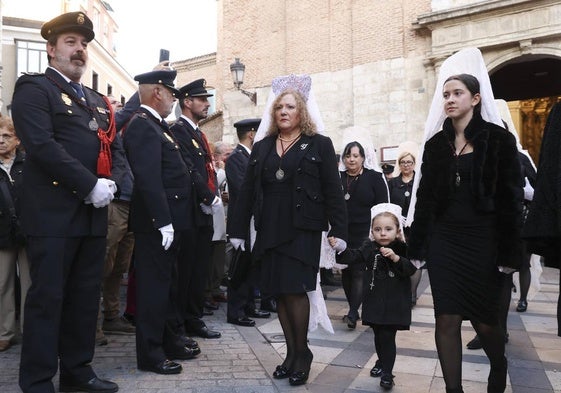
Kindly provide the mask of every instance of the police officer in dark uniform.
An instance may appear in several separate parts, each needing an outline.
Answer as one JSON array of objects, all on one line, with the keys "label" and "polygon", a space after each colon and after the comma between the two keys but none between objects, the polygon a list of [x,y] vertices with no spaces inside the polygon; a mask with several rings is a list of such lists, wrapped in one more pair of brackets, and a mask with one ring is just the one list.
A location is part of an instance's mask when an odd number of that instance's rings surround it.
[{"label": "police officer in dark uniform", "polygon": [[188,167],[183,160],[177,143],[164,120],[171,112],[178,92],[172,84],[177,72],[173,70],[159,70],[135,76],[139,84],[140,108],[130,121],[124,133],[123,141],[135,181],[130,207],[130,227],[135,236],[134,259],[136,270],[137,300],[136,331],[137,366],[142,370],[163,374],[176,374],[182,372],[182,366],[170,359],[190,359],[200,353],[199,349],[189,348],[178,334],[171,327],[177,325],[178,317],[176,303],[177,278],[175,272],[179,241],[193,229],[193,208],[191,178]]},{"label": "police officer in dark uniform", "polygon": [[206,83],[204,79],[198,79],[180,88],[178,99],[182,114],[172,127],[171,131],[178,142],[184,160],[190,165],[194,188],[194,200],[193,204],[196,226],[190,230],[189,235],[182,238],[178,261],[178,301],[180,312],[184,322],[185,330],[189,334],[209,339],[222,337],[219,331],[210,330],[202,319],[203,313],[205,288],[210,273],[213,229],[213,222],[212,215],[216,206],[220,203],[217,187],[216,174],[214,170],[212,157],[206,136],[198,127],[199,121],[207,117],[210,104],[207,97],[213,96],[206,89]]},{"label": "police officer in dark uniform", "polygon": [[60,360],[60,391],[115,392],[119,389],[115,383],[99,379],[90,365],[94,354],[96,322],[100,292],[100,283],[105,251],[107,227],[107,206],[114,196],[120,176],[124,169],[124,156],[119,140],[115,138],[114,116],[107,98],[79,83],[88,63],[88,43],[94,38],[93,23],[83,12],[71,12],[60,15],[42,26],[41,33],[46,40],[49,66],[44,74],[21,76],[16,83],[12,105],[15,128],[27,154],[24,170],[21,222],[23,230],[27,236],[27,251],[30,263],[32,283],[25,304],[25,322],[20,368],[20,388],[27,393],[49,393],[55,391],[52,380]]},{"label": "police officer in dark uniform", "polygon": [[[260,123],[261,119],[257,118],[240,120],[234,124],[238,137],[239,143],[226,161],[225,170],[228,184],[229,198],[227,228],[231,221],[235,210],[238,198],[248,164],[254,138]],[[240,283],[239,287],[235,288],[231,285],[228,287],[227,320],[230,323],[241,326],[255,326],[255,321],[249,317],[257,318],[269,318],[270,312],[264,311],[257,309],[254,301],[255,285],[257,281],[257,275],[255,269],[252,269],[244,281]],[[250,250],[249,243],[244,249]],[[262,293],[262,302],[266,298]]]}]

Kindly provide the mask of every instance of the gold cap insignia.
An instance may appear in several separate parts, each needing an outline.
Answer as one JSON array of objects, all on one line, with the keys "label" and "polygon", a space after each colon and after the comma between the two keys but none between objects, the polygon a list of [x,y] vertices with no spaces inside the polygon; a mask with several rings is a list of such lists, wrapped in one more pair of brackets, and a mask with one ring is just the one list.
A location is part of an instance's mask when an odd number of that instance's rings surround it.
[{"label": "gold cap insignia", "polygon": [[85,18],[84,14],[80,13],[77,15],[77,19],[76,22],[81,25],[85,23]]}]

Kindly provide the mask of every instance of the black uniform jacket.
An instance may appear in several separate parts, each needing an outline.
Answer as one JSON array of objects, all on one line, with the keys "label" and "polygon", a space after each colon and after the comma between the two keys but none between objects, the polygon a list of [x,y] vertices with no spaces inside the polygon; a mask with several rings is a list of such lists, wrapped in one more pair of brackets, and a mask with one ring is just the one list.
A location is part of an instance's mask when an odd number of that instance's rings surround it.
[{"label": "black uniform jacket", "polygon": [[180,146],[182,157],[190,169],[194,187],[195,219],[198,226],[213,226],[213,222],[212,215],[208,215],[202,212],[199,204],[203,203],[206,205],[210,205],[217,194],[212,192],[208,186],[208,174],[205,166],[208,159],[212,160],[211,153],[206,151],[203,139],[193,127],[184,118],[180,118],[171,126],[171,131]]},{"label": "black uniform jacket", "polygon": [[[101,95],[95,91],[84,86],[84,91],[89,109],[78,104],[79,99],[74,90],[59,73],[49,67],[45,74],[23,75],[16,82],[12,104],[12,111],[15,129],[26,151],[21,206],[21,225],[26,234],[36,236],[105,236],[107,231],[107,208],[95,208],[90,204],[85,204],[84,199],[93,189],[98,179],[97,172],[97,160],[101,145],[96,130],[91,130],[89,124],[94,117],[101,128],[108,129],[109,110]],[[112,178],[118,185],[125,170],[123,149],[120,140],[116,138],[111,146],[112,160]]]},{"label": "black uniform jacket", "polygon": [[[330,235],[347,241],[347,214],[333,144],[328,137],[317,134],[313,136],[303,136],[292,148],[299,149],[298,156],[298,164],[293,184],[293,196],[292,217],[287,217],[297,229],[316,231],[325,231],[330,230]],[[262,186],[262,176],[263,166],[267,156],[275,149],[276,136],[269,136],[258,142],[253,147],[248,167],[232,219],[230,223],[230,237],[246,239],[251,215],[255,216],[255,227],[258,232],[261,225],[266,224],[261,222],[261,214],[263,193]]]},{"label": "black uniform jacket", "polygon": [[358,249],[347,249],[343,252],[336,255],[337,263],[346,264],[365,264],[367,272],[364,276],[363,291],[362,320],[364,325],[396,325],[402,329],[408,328],[411,322],[411,291],[410,276],[418,269],[406,258],[402,256],[406,254],[406,244],[400,241],[395,241],[387,246],[393,250],[400,258],[397,264],[388,258],[383,257],[379,251],[379,246],[376,242],[368,240]]},{"label": "black uniform jacket", "polygon": [[235,209],[237,209],[237,202],[239,197],[240,189],[242,185],[249,161],[250,154],[245,147],[239,144],[230,155],[226,161],[225,170],[227,179],[229,199],[228,204],[227,233],[229,233],[229,228]]},{"label": "black uniform jacket", "polygon": [[134,186],[130,209],[130,229],[134,232],[141,232],[148,233],[171,223],[176,231],[191,229],[193,225],[193,208],[191,176],[187,167],[182,158],[179,147],[174,138],[148,110],[140,108],[139,112],[132,117],[124,133],[123,142],[134,177]]},{"label": "black uniform jacket", "polygon": [[[466,128],[465,136],[473,145],[473,165],[471,171],[471,188],[476,210],[483,212],[495,212],[497,219],[496,225],[498,244],[497,265],[518,268],[521,262],[520,240],[521,214],[524,181],[521,172],[521,166],[514,136],[503,128],[483,120],[480,115],[474,114],[473,118]],[[408,242],[409,255],[410,259],[425,259],[433,223],[446,209],[453,193],[456,169],[455,159],[450,144],[455,140],[454,132],[450,119],[446,119],[443,129],[426,142],[421,170],[422,175],[418,189],[414,217]]]}]

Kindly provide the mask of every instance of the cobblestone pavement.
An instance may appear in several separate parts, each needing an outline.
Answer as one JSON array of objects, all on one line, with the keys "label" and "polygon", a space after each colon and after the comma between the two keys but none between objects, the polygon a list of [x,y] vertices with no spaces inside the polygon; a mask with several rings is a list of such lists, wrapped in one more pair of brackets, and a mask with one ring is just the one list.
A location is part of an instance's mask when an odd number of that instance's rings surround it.
[{"label": "cobblestone pavement", "polygon": [[[271,375],[276,365],[281,363],[285,351],[280,325],[274,314],[270,319],[258,319],[256,328],[238,327],[225,322],[225,303],[213,316],[205,317],[209,328],[222,331],[222,338],[215,340],[198,339],[202,353],[197,359],[182,362],[184,369],[183,374],[166,376],[136,370],[134,336],[109,336],[108,346],[97,347],[93,365],[99,376],[118,382],[121,392],[164,393],[178,392],[191,393],[251,393],[294,392],[341,393],[380,392],[379,379],[369,377],[369,371],[376,359],[371,329],[360,325],[354,330],[349,330],[341,320],[347,309],[343,291],[340,287],[325,287],[327,307],[335,330],[334,336],[320,329],[310,334],[310,345],[315,356],[308,384],[300,387],[290,387],[287,380],[274,380]],[[559,270],[545,268],[541,278],[541,289],[529,302],[527,313],[516,313],[514,297],[509,320],[510,339],[506,349],[509,362],[509,379],[507,393],[561,393],[561,338],[557,337],[556,306],[559,288]],[[413,323],[410,331],[398,332],[397,339],[398,354],[394,371],[396,384],[392,391],[396,393],[444,393],[444,385],[434,344],[434,321],[430,291],[425,273],[419,290],[423,291],[413,312]],[[481,393],[486,391],[486,381],[489,370],[487,359],[482,350],[466,350],[463,359],[463,385],[466,393]],[[0,393],[19,392],[17,381],[20,345],[15,345],[7,351],[0,353]],[[475,335],[470,325],[464,323],[461,333],[465,344]]]}]

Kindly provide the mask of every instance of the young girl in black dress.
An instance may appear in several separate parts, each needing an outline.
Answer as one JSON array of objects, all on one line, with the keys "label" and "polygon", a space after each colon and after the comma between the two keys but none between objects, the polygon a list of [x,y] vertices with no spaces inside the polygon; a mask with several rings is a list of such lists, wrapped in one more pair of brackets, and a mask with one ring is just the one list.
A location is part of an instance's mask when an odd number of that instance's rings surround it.
[{"label": "young girl in black dress", "polygon": [[392,372],[396,356],[396,345],[395,340],[397,330],[408,330],[411,322],[411,295],[410,276],[417,270],[405,256],[406,251],[401,222],[401,206],[389,203],[382,203],[372,207],[371,240],[366,241],[359,249],[351,249],[334,238],[329,239],[331,245],[337,252],[337,263],[350,264],[366,264],[366,272],[364,276],[363,295],[362,324],[372,327],[375,337],[375,348],[379,358],[370,373],[374,377],[381,376],[380,387],[390,390],[394,385]]}]

